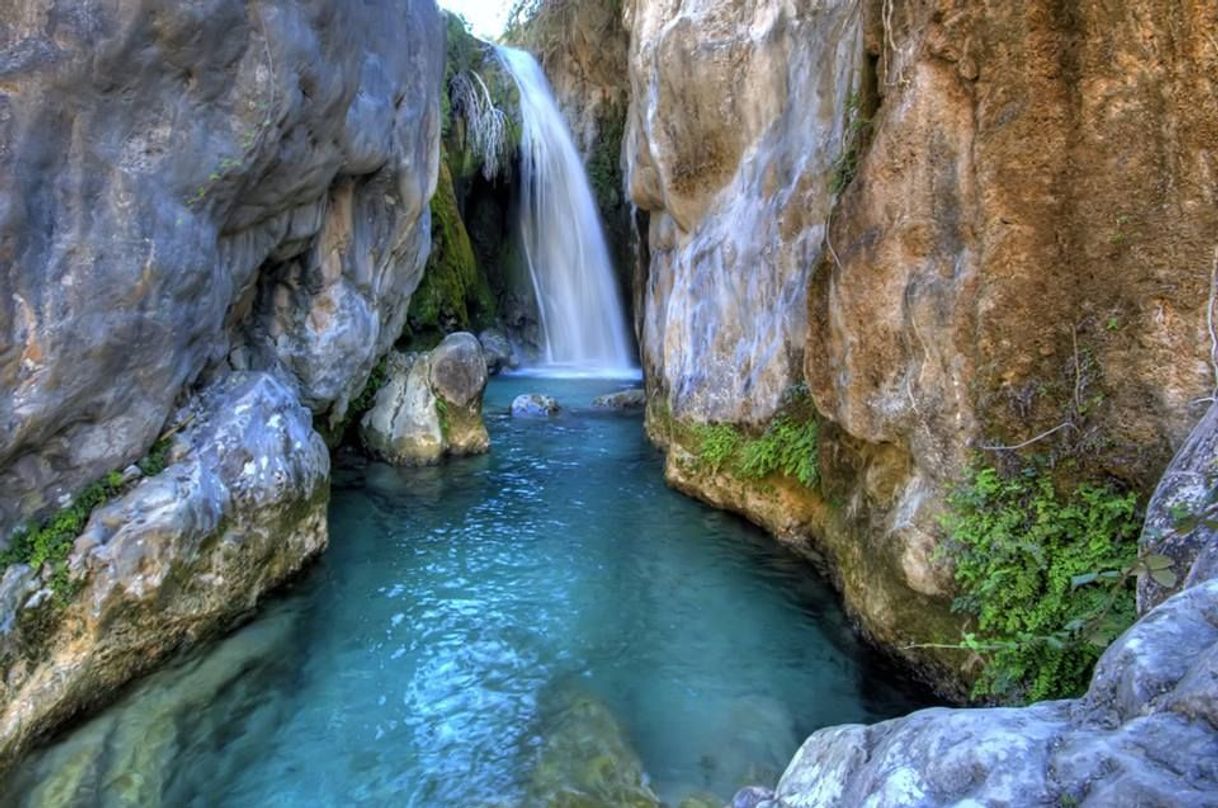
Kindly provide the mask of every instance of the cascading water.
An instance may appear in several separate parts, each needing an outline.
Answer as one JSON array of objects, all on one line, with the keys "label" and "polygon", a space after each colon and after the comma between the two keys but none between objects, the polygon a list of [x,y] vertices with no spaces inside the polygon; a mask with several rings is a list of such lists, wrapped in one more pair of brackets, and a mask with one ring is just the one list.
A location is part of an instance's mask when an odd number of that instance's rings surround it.
[{"label": "cascading water", "polygon": [[545,359],[548,364],[609,373],[634,373],[634,362],[626,332],[624,311],[594,199],[579,155],[541,67],[529,53],[501,46],[498,56],[519,87],[522,121],[520,234],[543,330]]}]

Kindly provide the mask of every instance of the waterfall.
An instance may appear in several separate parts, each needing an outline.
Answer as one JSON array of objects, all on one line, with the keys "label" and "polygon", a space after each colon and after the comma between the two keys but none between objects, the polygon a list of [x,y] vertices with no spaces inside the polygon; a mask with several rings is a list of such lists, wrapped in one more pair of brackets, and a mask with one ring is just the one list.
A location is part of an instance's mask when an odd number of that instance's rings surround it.
[{"label": "waterfall", "polygon": [[626,330],[624,311],[593,195],[581,159],[540,66],[529,53],[501,46],[498,56],[519,87],[522,120],[520,234],[541,321],[546,363],[583,371],[633,372],[633,359]]}]

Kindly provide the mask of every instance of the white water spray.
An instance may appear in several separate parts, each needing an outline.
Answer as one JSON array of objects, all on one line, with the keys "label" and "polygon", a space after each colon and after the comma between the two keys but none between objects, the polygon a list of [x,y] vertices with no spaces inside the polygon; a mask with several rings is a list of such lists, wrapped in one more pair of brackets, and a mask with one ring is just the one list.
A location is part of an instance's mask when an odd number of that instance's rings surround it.
[{"label": "white water spray", "polygon": [[546,363],[573,367],[578,370],[623,373],[635,372],[625,325],[624,311],[594,199],[580,158],[542,70],[534,58],[524,51],[499,47],[500,59],[519,87],[522,118],[521,237],[542,324]]}]

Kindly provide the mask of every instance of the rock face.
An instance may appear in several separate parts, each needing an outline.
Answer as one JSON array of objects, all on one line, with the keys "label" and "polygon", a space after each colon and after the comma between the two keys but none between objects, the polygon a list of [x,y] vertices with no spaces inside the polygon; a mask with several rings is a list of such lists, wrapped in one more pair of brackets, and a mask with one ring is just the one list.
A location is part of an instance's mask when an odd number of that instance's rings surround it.
[{"label": "rock face", "polygon": [[9,565],[0,588],[0,769],[33,739],[93,704],[179,646],[226,626],[325,546],[328,455],[312,426],[315,418],[336,424],[400,329],[430,246],[428,201],[436,182],[444,28],[432,1],[292,4],[222,0],[205,4],[159,0],[134,5],[0,0],[0,351],[0,550],[18,524],[46,517],[93,481],[131,465],[169,428],[177,429],[170,467],[95,509],[65,564]]},{"label": "rock face", "polygon": [[487,371],[491,375],[496,375],[506,369],[516,369],[520,363],[515,350],[506,336],[499,331],[488,329],[480,333],[478,337],[486,362]]},{"label": "rock face", "polygon": [[224,0],[206,5],[164,0],[133,7],[76,3],[70,14],[52,0],[5,0],[2,38],[6,43],[0,106],[0,452],[0,535],[84,484],[143,455],[161,431],[179,395],[203,375],[227,368],[275,370],[316,413],[341,413],[380,355],[396,339],[428,245],[427,202],[436,180],[439,87],[443,55],[441,21],[430,0],[306,6]]},{"label": "rock face", "polygon": [[389,379],[378,393],[374,404],[361,423],[361,436],[365,446],[373,456],[400,465],[426,465],[436,463],[446,455],[470,455],[486,452],[490,447],[489,437],[482,419],[482,397],[487,381],[487,369],[478,340],[472,335],[464,332],[450,335],[429,354],[391,354],[387,370]]},{"label": "rock face", "polygon": [[[1194,403],[1214,385],[1207,320],[1218,218],[1208,178],[1218,134],[1218,97],[1212,84],[1218,54],[1205,34],[1207,13],[1196,7],[1146,0],[1111,7],[1089,0],[1067,14],[1047,0],[995,8],[979,3],[888,4],[831,2],[800,6],[775,2],[678,4],[637,0],[629,4],[631,101],[626,150],[630,196],[651,217],[642,338],[653,437],[672,446],[669,476],[683,490],[750,516],[810,555],[823,556],[860,624],[873,638],[905,655],[946,692],[963,694],[958,655],[912,645],[958,639],[951,568],[935,559],[946,492],[962,478],[977,449],[988,462],[1018,462],[1010,447],[1071,463],[1076,479],[1114,479],[1147,493],[1201,411]],[[786,390],[806,383],[821,418],[819,457],[824,484],[817,491],[771,490],[693,470],[675,424],[763,424],[774,415]]]},{"label": "rock face", "polygon": [[0,770],[6,767],[31,741],[104,697],[181,645],[218,631],[253,607],[259,596],[295,572],[327,544],[326,510],[329,492],[329,455],[306,410],[287,386],[266,373],[234,373],[206,390],[176,419],[193,424],[176,437],[171,465],[160,475],[142,480],[129,492],[94,512],[68,559],[68,575],[75,591],[67,605],[55,603],[53,571],[19,564],[7,568],[0,583],[0,606],[4,618],[0,638]]}]

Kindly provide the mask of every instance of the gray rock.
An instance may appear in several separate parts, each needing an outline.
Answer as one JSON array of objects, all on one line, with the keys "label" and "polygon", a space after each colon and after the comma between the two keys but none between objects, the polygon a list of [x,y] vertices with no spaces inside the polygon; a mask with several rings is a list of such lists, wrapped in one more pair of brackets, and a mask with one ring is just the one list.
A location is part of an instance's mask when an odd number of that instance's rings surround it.
[{"label": "gray rock", "polygon": [[520,363],[516,352],[507,337],[499,331],[492,329],[487,329],[479,334],[478,338],[483,350],[488,371],[492,375],[496,375],[506,369],[516,369]]},{"label": "gray rock", "polygon": [[140,480],[129,492],[95,510],[67,561],[70,579],[80,590],[65,606],[55,605],[51,569],[36,571],[20,565],[8,568],[0,582],[0,771],[7,767],[34,740],[83,708],[93,705],[182,645],[214,633],[250,611],[262,594],[286,579],[326,546],[330,464],[326,445],[312,428],[312,417],[286,385],[266,373],[232,374],[204,391],[183,418],[194,419],[175,439],[175,462],[161,474]]},{"label": "gray rock", "polygon": [[1174,562],[1168,572],[1175,581],[1174,586],[1165,586],[1144,572],[1138,580],[1138,607],[1140,613],[1145,613],[1174,593],[1202,578],[1218,576],[1218,471],[1218,404],[1214,404],[1196,426],[1160,481],[1148,505],[1146,519],[1140,540],[1144,553],[1167,556]]},{"label": "gray rock", "polygon": [[59,497],[141,457],[160,433],[181,393],[226,367],[278,372],[314,412],[339,417],[378,359],[397,337],[431,243],[428,204],[437,176],[438,96],[443,69],[444,28],[432,0],[391,3],[274,3],[267,0],[216,0],[203,6],[184,0],[147,0],[135,11],[123,4],[24,0],[5,4],[0,115],[0,405],[0,542],[16,523],[52,508]]},{"label": "gray rock", "polygon": [[361,421],[360,432],[364,446],[373,457],[398,465],[427,465],[437,463],[446,455],[462,456],[483,453],[490,448],[489,436],[482,419],[482,400],[488,377],[479,342],[469,333],[449,335],[438,347],[428,354],[390,354],[387,366],[388,380],[378,393],[372,407]]},{"label": "gray rock", "polygon": [[553,398],[543,394],[534,393],[530,394],[523,394],[515,398],[511,405],[511,413],[513,417],[550,417],[556,415],[560,409],[558,402]]},{"label": "gray rock", "polygon": [[487,383],[487,368],[480,343],[472,334],[462,332],[449,335],[430,354],[430,383],[434,392],[452,405],[467,406],[481,399]]},{"label": "gray rock", "polygon": [[632,410],[642,410],[646,405],[647,401],[645,391],[641,389],[631,389],[597,397],[592,402],[593,408],[623,411]]},{"label": "gray rock", "polygon": [[149,0],[138,5],[21,0],[4,5],[0,115],[0,491],[0,548],[14,525],[72,499],[85,485],[142,457],[169,422],[179,425],[169,469],[151,478],[124,477],[131,490],[94,511],[69,560],[72,596],[44,570],[11,565],[0,581],[0,771],[36,737],[106,697],[176,648],[227,627],[325,545],[329,457],[312,426],[315,415],[337,422],[379,358],[398,336],[430,247],[429,199],[436,183],[444,27],[432,1],[280,4],[261,0]]},{"label": "gray rock", "polygon": [[766,808],[767,804],[772,802],[775,796],[773,791],[761,787],[751,786],[738,791],[730,804],[730,808]]},{"label": "gray rock", "polygon": [[360,433],[364,446],[374,457],[399,465],[425,465],[438,462],[444,454],[444,439],[435,395],[430,386],[430,362],[426,354],[392,354],[387,365],[388,381],[378,392],[373,405],[361,421]]}]

